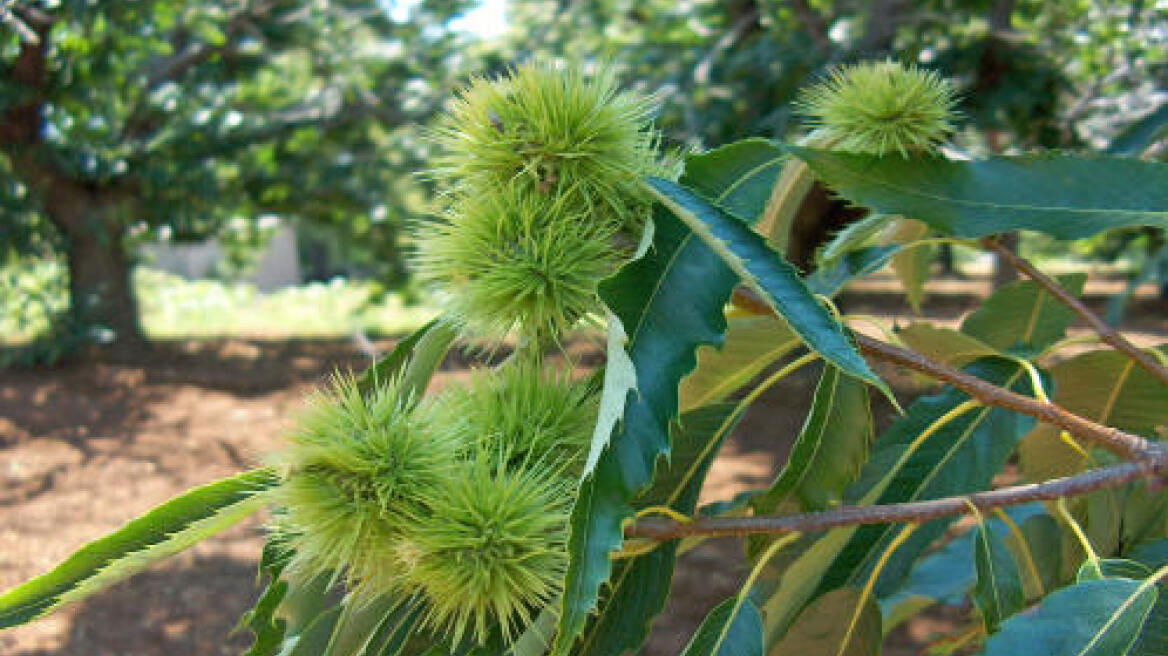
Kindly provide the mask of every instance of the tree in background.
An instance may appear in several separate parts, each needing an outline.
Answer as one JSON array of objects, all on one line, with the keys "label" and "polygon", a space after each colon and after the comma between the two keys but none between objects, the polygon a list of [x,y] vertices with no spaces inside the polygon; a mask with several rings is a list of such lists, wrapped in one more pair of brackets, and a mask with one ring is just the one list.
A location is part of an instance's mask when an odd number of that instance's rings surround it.
[{"label": "tree in background", "polygon": [[446,27],[452,17],[471,4],[464,0],[430,0],[411,7],[407,21],[394,21],[384,4],[370,0],[265,0],[97,2],[45,0],[5,4],[0,46],[0,166],[5,178],[0,201],[0,251],[61,249],[68,261],[71,324],[107,329],[119,348],[145,345],[130,280],[133,237],[168,233],[172,239],[200,239],[212,235],[232,217],[251,219],[266,213],[342,226],[353,239],[378,240],[392,273],[402,271],[396,231],[410,203],[420,199],[405,171],[413,170],[418,148],[407,126],[430,117],[465,59],[455,55],[460,38]]}]

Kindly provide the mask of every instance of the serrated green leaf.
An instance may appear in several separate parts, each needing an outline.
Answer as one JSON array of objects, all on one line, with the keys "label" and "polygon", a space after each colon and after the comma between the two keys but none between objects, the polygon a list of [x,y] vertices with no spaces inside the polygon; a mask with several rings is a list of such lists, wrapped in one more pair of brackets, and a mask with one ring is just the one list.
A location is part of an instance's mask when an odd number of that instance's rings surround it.
[{"label": "serrated green leaf", "polygon": [[[962,322],[961,331],[1000,351],[1012,350],[1026,355],[1039,353],[1062,338],[1066,330],[1076,317],[1075,313],[1034,282],[1026,279],[1001,287]],[[1072,274],[1058,277],[1057,281],[1074,294],[1080,295],[1087,278],[1085,274]]]},{"label": "serrated green leaf", "polygon": [[997,354],[999,350],[966,333],[927,322],[913,322],[904,327],[895,329],[896,337],[911,349],[933,360],[955,367],[961,367],[977,359]]},{"label": "serrated green leaf", "polygon": [[[845,499],[863,505],[916,501],[984,490],[1006,462],[1019,438],[1033,425],[1033,420],[999,408],[976,407],[942,424],[938,423],[970,398],[956,389],[947,389],[936,395],[921,398],[877,440],[875,450],[856,483],[849,487]],[[784,573],[776,592],[765,605],[768,641],[780,638],[801,609],[816,597],[832,589],[852,584],[867,576],[878,557],[885,551],[893,533],[889,524],[835,529],[818,540]],[[924,524],[888,559],[875,590],[880,597],[888,596],[897,590],[922,550],[943,533],[952,519],[946,518]],[[1030,394],[1029,380],[1014,361],[988,357],[965,368],[966,372],[1023,394]],[[934,433],[920,444],[914,442],[932,426]]]},{"label": "serrated green leaf", "polygon": [[888,227],[897,217],[883,214],[873,213],[859,220],[849,224],[833,236],[831,240],[820,250],[817,256],[817,269],[834,266],[842,258],[849,254],[867,247],[874,238]]},{"label": "serrated green leaf", "polygon": [[762,294],[775,311],[806,344],[826,360],[850,375],[870,383],[892,398],[887,385],[872,371],[846,335],[842,326],[810,292],[794,268],[766,244],[765,240],[746,225],[685,187],[662,179],[650,178],[647,183],[653,194],[724,260],[736,274]]},{"label": "serrated green leaf", "polygon": [[[610,440],[601,434],[593,442],[588,471],[580,486],[570,523],[569,562],[554,652],[565,655],[582,631],[599,598],[599,590],[613,571],[609,556],[623,541],[622,525],[633,513],[632,500],[651,483],[658,458],[670,452],[669,428],[679,411],[679,382],[695,368],[699,346],[721,344],[726,327],[724,310],[738,277],[676,217],[660,208],[654,214],[652,242],[642,256],[626,265],[614,277],[600,284],[600,293],[615,324],[624,334],[623,349],[636,379],[636,392],[628,394],[620,420]],[[706,155],[688,157],[683,181],[699,187],[716,201],[737,208],[746,215],[758,215],[763,209],[749,210],[747,199],[759,202],[754,182],[718,188],[708,179],[696,180],[689,172],[706,168]],[[605,384],[605,395],[621,391],[620,385],[609,385],[608,376],[619,376],[629,368],[610,367],[614,357],[624,357],[610,352]],[[773,167],[753,166],[751,176],[765,179]],[[717,158],[726,157],[727,149],[719,149]],[[757,155],[759,150],[746,146],[750,153]]]},{"label": "serrated green leaf", "polygon": [[993,527],[983,522],[974,532],[976,579],[972,596],[988,633],[996,631],[1001,622],[1023,608],[1025,604],[1025,596],[1019,569],[1009,548]]},{"label": "serrated green leaf", "polygon": [[873,432],[872,420],[867,390],[863,383],[842,373],[835,367],[825,366],[813,398],[812,406],[786,464],[769,489],[753,499],[751,504],[757,515],[773,514],[789,502],[797,500],[801,511],[824,510],[838,504],[847,485],[853,482],[867,456]]},{"label": "serrated green leaf", "polygon": [[157,507],[111,534],[87,544],[50,572],[0,594],[0,629],[26,623],[62,606],[81,600],[143,569],[157,561],[175,554],[226,529],[255,512],[265,504],[261,493],[278,484],[278,477],[272,470],[265,468],[250,471],[195,488]]},{"label": "serrated green leaf", "polygon": [[[914,311],[919,313],[925,297],[925,285],[928,281],[933,255],[932,249],[928,247],[905,247],[893,255],[890,262],[892,270],[904,289],[907,300]],[[928,233],[928,226],[921,222],[913,219],[899,219],[890,229],[887,238],[888,243],[909,246],[914,242],[925,237]]]},{"label": "serrated green leaf", "polygon": [[1168,164],[1119,158],[1097,157],[1087,158],[1066,155],[1003,157],[971,161],[951,161],[939,158],[905,158],[895,155],[880,157],[812,149],[788,145],[785,149],[809,164],[820,178],[847,199],[882,213],[899,214],[921,220],[945,235],[974,238],[1022,229],[1036,230],[1060,239],[1082,239],[1112,228],[1128,226],[1168,226],[1168,201],[1162,191],[1168,187]]},{"label": "serrated green leaf", "polygon": [[982,656],[1016,656],[1020,654],[1046,654],[1062,656],[1122,656],[1128,653],[1157,599],[1155,585],[1122,578],[1110,578],[1083,582],[1058,590],[1049,596],[1033,611],[1017,615],[1003,623],[1000,631],[987,640]]},{"label": "serrated green leaf", "polygon": [[[782,640],[770,649],[771,654],[789,654],[801,656],[872,656],[879,654],[883,638],[881,612],[879,607],[871,596],[862,599],[862,590],[852,587],[843,587],[824,594],[804,609]],[[850,621],[861,599],[865,604],[854,629],[849,633]],[[848,644],[841,649],[841,645],[846,638]]]},{"label": "serrated green leaf", "polygon": [[903,248],[900,244],[867,248],[849,253],[829,266],[818,269],[805,278],[806,285],[813,294],[831,297],[842,291],[845,285],[856,278],[875,272],[887,264],[893,256]]},{"label": "serrated green leaf", "polygon": [[764,653],[761,616],[755,605],[747,598],[735,612],[735,597],[724,601],[714,608],[703,621],[683,652],[681,656],[762,656]]},{"label": "serrated green leaf", "polygon": [[[679,541],[670,541],[649,553],[620,563],[601,603],[596,616],[585,630],[575,656],[617,655],[639,649],[648,635],[652,620],[663,610],[667,602]],[[727,403],[695,409],[684,414],[673,427],[673,448],[669,464],[658,472],[651,487],[635,501],[637,507],[667,506],[685,515],[693,515],[706,474],[721,446],[741,415],[736,404]]]},{"label": "serrated green leaf", "polygon": [[724,343],[721,348],[705,347],[699,348],[696,369],[682,381],[680,403],[683,411],[723,400],[747,384],[768,367],[802,344],[782,319],[772,316],[738,316],[729,319]]},{"label": "serrated green leaf", "polygon": [[268,582],[253,608],[245,612],[240,620],[238,628],[250,630],[253,635],[253,643],[244,656],[274,656],[279,653],[287,628],[287,621],[276,614],[289,589],[289,583],[280,578],[292,554],[280,545],[270,540],[264,543],[259,566],[260,577],[267,577]]},{"label": "serrated green leaf", "polygon": [[686,160],[685,182],[692,188],[711,200],[718,200],[723,208],[747,223],[754,223],[763,212],[786,156],[782,148],[774,142],[759,138],[748,138],[706,152]]}]

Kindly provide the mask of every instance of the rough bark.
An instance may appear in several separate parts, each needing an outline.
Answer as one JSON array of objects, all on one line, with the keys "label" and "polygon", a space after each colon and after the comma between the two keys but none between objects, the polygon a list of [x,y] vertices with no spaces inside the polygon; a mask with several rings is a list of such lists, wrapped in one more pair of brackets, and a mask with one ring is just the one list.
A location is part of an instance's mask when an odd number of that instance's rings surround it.
[{"label": "rough bark", "polygon": [[112,345],[118,352],[132,352],[146,348],[148,344],[140,324],[137,304],[132,285],[130,260],[123,243],[123,226],[122,213],[127,209],[111,190],[91,190],[67,184],[57,184],[53,195],[44,199],[44,209],[47,216],[66,238],[70,297],[70,315],[74,325],[96,328],[112,339]]}]

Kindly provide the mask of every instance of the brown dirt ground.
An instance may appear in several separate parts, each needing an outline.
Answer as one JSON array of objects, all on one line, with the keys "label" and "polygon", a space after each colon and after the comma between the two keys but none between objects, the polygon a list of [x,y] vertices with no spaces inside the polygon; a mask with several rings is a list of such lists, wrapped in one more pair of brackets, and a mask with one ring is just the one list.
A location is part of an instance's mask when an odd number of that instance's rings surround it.
[{"label": "brown dirt ground", "polygon": [[[276,342],[230,341],[164,343],[139,361],[71,363],[50,370],[0,371],[0,591],[47,570],[75,549],[183,490],[259,463],[279,444],[279,437],[308,390],[336,367],[363,367],[364,359],[348,342]],[[252,520],[66,610],[25,627],[0,634],[0,653],[12,656],[205,656],[240,653],[249,641],[246,634],[232,631],[236,620],[257,596],[256,563],[262,541],[260,520]],[[743,489],[763,485],[783,460],[805,414],[815,382],[815,372],[805,371],[772,389],[750,412],[712,470],[703,499],[724,499]],[[677,655],[709,609],[734,591],[745,575],[740,545],[732,539],[706,542],[681,559],[669,608],[655,626],[645,655]],[[889,640],[885,653],[914,655],[931,633],[953,626],[944,616],[927,618],[897,632]],[[848,302],[849,312],[904,313],[897,297],[876,294]],[[978,302],[978,295],[957,292],[932,306],[930,316],[955,318]],[[435,382],[438,387],[466,373],[466,361],[449,361]],[[1163,310],[1137,325],[1148,336],[1164,333]],[[585,344],[576,350],[586,355],[594,349]],[[884,422],[889,409],[879,409]]]}]

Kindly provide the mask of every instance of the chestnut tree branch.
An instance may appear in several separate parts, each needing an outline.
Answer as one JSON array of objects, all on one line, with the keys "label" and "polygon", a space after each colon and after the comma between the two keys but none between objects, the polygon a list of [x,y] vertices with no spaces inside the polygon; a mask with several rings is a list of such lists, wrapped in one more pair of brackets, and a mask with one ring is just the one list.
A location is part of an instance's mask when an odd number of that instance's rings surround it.
[{"label": "chestnut tree branch", "polygon": [[960,515],[1033,502],[1069,497],[1150,477],[1161,477],[1168,469],[1168,460],[1161,454],[1154,458],[1097,469],[1073,476],[1048,480],[1042,483],[1015,486],[989,491],[923,501],[871,506],[846,506],[823,512],[773,516],[699,518],[689,522],[657,517],[641,518],[626,528],[625,538],[641,538],[660,541],[693,536],[715,537],[760,534],[807,533],[854,525],[904,522],[919,523],[947,516]]},{"label": "chestnut tree branch", "polygon": [[1014,268],[1032,280],[1069,308],[1082,319],[1100,336],[1101,340],[1127,356],[1135,363],[1162,382],[1168,385],[1168,370],[1154,358],[1133,344],[1114,328],[1095,315],[1084,303],[1054,280],[1039,270],[1031,263],[1004,246],[995,238],[984,238],[982,243]]},{"label": "chestnut tree branch", "polygon": [[[857,333],[854,338],[861,351],[871,358],[912,369],[963,391],[983,404],[1006,408],[1035,418],[1063,429],[1075,436],[1092,442],[1125,457],[1138,460],[1155,460],[1163,456],[1161,445],[1134,434],[1103,425],[1070,412],[1054,403],[1044,402],[1014,392],[932,360],[918,353]],[[761,313],[771,313],[770,307],[749,288],[739,286],[734,293],[733,302],[746,310]]]}]

